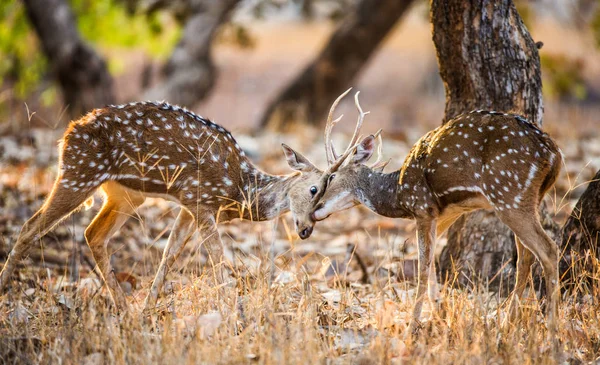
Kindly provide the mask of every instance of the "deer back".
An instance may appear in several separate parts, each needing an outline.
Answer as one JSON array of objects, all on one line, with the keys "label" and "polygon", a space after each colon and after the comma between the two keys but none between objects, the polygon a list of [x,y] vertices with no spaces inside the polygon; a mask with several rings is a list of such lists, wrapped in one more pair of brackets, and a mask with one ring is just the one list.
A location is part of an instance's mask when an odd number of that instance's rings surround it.
[{"label": "deer back", "polygon": [[443,208],[451,204],[459,203],[471,197],[484,195],[497,210],[517,208],[527,199],[539,200],[548,187],[548,181],[554,182],[560,168],[561,153],[559,149],[549,136],[533,124],[521,116],[490,111],[475,111],[459,116],[427,134],[417,142],[406,159],[399,178],[399,191],[409,195],[408,200],[418,209],[426,209],[433,205]]},{"label": "deer back", "polygon": [[113,180],[128,188],[151,194],[166,195],[184,204],[196,204],[217,205],[228,199],[237,197],[240,187],[247,187],[250,181],[241,181],[243,173],[249,170],[250,164],[242,150],[233,137],[225,128],[182,108],[165,103],[140,102],[94,110],[82,118],[71,123],[63,138],[61,156],[61,169],[75,173],[76,178],[63,179],[59,182],[73,191],[94,189],[106,181]]}]

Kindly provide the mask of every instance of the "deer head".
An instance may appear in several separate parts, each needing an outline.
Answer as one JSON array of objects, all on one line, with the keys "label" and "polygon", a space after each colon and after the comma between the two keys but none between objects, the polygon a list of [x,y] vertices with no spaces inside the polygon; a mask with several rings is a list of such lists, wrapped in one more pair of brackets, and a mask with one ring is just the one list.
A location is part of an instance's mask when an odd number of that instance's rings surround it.
[{"label": "deer head", "polygon": [[332,170],[328,171],[326,184],[322,188],[324,191],[319,200],[315,205],[314,210],[311,216],[313,220],[318,221],[325,219],[335,212],[351,208],[363,202],[360,198],[361,192],[358,188],[363,185],[356,183],[364,176],[368,176],[369,171],[374,168],[364,164],[372,155],[375,149],[375,144],[376,138],[373,134],[364,138],[356,147],[356,153],[350,157],[345,165],[336,170]]},{"label": "deer head", "polygon": [[285,144],[281,144],[289,166],[293,169],[299,172],[300,175],[289,190],[289,204],[297,233],[301,239],[305,239],[311,236],[315,222],[312,218],[313,200],[318,192],[318,186],[323,172],[315,166],[304,156]]},{"label": "deer head", "polygon": [[[370,136],[357,143],[360,138],[359,133],[365,116],[369,112],[363,112],[358,103],[358,92],[355,99],[360,114],[356,128],[348,146],[342,155],[338,156],[331,142],[331,132],[333,127],[344,115],[334,120],[333,116],[335,109],[344,96],[348,95],[350,88],[334,101],[329,113],[325,129],[326,154],[329,167],[326,171],[322,171],[312,164],[308,159],[285,144],[282,145],[289,166],[301,174],[289,191],[290,208],[299,237],[303,240],[311,236],[315,222],[313,211],[315,206],[324,193],[328,183],[335,176],[335,172],[342,167],[343,162],[351,155],[350,164],[347,166],[360,164],[366,161],[371,157],[375,144],[375,139],[379,137],[379,132],[374,136]],[[372,168],[381,166],[379,158]]]},{"label": "deer head", "polygon": [[[326,219],[330,214],[362,204],[382,216],[416,219],[419,254],[419,269],[417,297],[407,334],[413,333],[418,323],[425,291],[429,287],[430,300],[436,299],[436,278],[429,275],[434,272],[435,235],[443,234],[463,213],[479,209],[493,209],[501,220],[515,233],[519,258],[513,299],[521,297],[530,272],[531,264],[534,256],[540,260],[545,276],[547,293],[551,293],[547,312],[551,329],[556,315],[559,298],[557,267],[558,257],[556,245],[543,229],[539,221],[539,203],[558,176],[562,161],[561,151],[548,135],[521,116],[502,112],[476,110],[459,116],[423,136],[412,148],[401,169],[388,173],[381,172],[389,161],[381,162],[381,131],[361,139],[359,132],[366,113],[362,111],[356,93],[355,102],[359,115],[354,134],[346,151],[338,157],[331,141],[331,129],[342,118],[332,119],[334,108],[347,91],[332,106],[325,130],[325,144],[329,166],[313,189],[315,196],[310,202],[314,208],[310,218],[314,221]],[[375,150],[379,141],[377,161],[371,166],[365,165]]]},{"label": "deer head", "polygon": [[[386,165],[378,162],[372,168],[364,165],[374,151],[379,134],[367,137],[353,145],[359,138],[356,132],[347,151],[338,160],[330,141],[330,130],[337,120],[326,126],[326,147],[331,167],[323,175],[319,183],[319,198],[314,204],[313,220],[321,220],[338,211],[362,204],[374,212],[387,217],[415,219],[419,254],[417,298],[407,334],[411,334],[417,327],[425,292],[428,287],[431,301],[436,298],[434,268],[435,236],[443,233],[464,213],[480,209],[493,209],[499,219],[515,233],[518,253],[516,282],[513,298],[520,298],[528,280],[532,261],[535,256],[540,261],[545,275],[547,293],[551,293],[547,312],[551,330],[554,326],[560,293],[558,283],[558,253],[555,242],[546,234],[539,221],[539,204],[558,176],[562,161],[560,150],[554,141],[536,125],[519,115],[494,111],[475,110],[458,116],[424,135],[411,149],[401,169],[388,173],[378,171]],[[359,114],[358,132],[365,114],[360,107],[357,94],[355,101]]]},{"label": "deer head", "polygon": [[[360,132],[365,116],[369,113],[362,110],[358,99],[360,91],[355,94],[355,105],[359,113],[356,126],[347,148],[340,156],[336,152],[331,137],[331,132],[336,123],[340,121],[343,115],[333,120],[333,115],[336,107],[343,97],[347,95],[351,89],[349,89],[336,99],[330,110],[325,129],[325,148],[329,167],[323,174],[316,188],[318,199],[313,200],[313,211],[310,217],[313,221],[323,220],[334,212],[350,208],[360,203],[359,197],[360,191],[356,189],[356,182],[362,172],[369,170],[382,171],[390,161],[382,161],[382,148],[381,129],[376,134],[361,138]],[[364,165],[372,156],[376,147],[376,142],[378,142],[377,150],[378,154],[377,160],[370,166]]]}]

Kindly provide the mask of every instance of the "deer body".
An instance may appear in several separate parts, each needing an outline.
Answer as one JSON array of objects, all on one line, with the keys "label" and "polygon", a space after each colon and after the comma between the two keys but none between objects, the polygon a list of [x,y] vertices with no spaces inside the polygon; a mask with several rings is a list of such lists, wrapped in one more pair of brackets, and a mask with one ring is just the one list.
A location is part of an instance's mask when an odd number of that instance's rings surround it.
[{"label": "deer body", "polygon": [[[411,149],[400,170],[385,174],[365,167],[356,171],[354,178],[357,182],[355,195],[361,203],[382,215],[389,217],[415,219],[421,217],[443,217],[455,211],[455,206],[463,206],[467,210],[492,208],[500,212],[520,208],[531,196],[528,190],[537,191],[538,199],[552,186],[560,170],[562,157],[556,144],[543,132],[520,116],[493,112],[476,111],[458,117],[422,137]],[[327,204],[332,205],[337,202],[326,199],[325,205],[315,211],[315,218],[322,219],[327,212]]]},{"label": "deer body", "polygon": [[[214,264],[218,266],[223,256],[221,240],[216,227],[217,222],[239,218],[257,221],[272,219],[289,210],[311,209],[304,201],[310,199],[309,187],[320,178],[321,172],[302,156],[284,145],[284,150],[291,166],[302,172],[284,176],[270,175],[256,168],[246,156],[231,134],[222,127],[182,108],[165,103],[142,102],[98,109],[71,123],[60,144],[59,175],[51,192],[42,207],[24,226],[0,274],[0,291],[6,286],[18,260],[22,258],[35,241],[88,200],[99,187],[105,196],[103,206],[85,232],[85,236],[100,271],[118,308],[125,308],[126,301],[110,266],[107,248],[108,239],[115,233],[144,201],[146,197],[160,197],[176,202],[182,207],[168,240],[159,269],[145,303],[146,309],[154,306],[168,270],[196,229],[200,229]],[[297,231],[311,233],[296,219]]]},{"label": "deer body", "polygon": [[[319,200],[313,203],[315,207],[313,214],[315,220],[321,220],[338,211],[360,204],[383,216],[416,219],[419,256],[417,297],[408,334],[416,329],[428,283],[430,299],[435,299],[435,272],[433,258],[436,237],[445,232],[451,224],[463,214],[476,209],[493,209],[501,220],[515,233],[518,256],[516,284],[512,299],[517,300],[522,294],[527,282],[534,256],[541,262],[546,278],[547,292],[551,299],[548,306],[549,322],[552,329],[558,302],[558,254],[556,245],[547,235],[539,222],[539,206],[545,194],[554,183],[560,171],[562,160],[561,151],[548,135],[521,116],[490,111],[475,111],[459,116],[425,135],[414,145],[400,170],[387,174],[361,164],[373,153],[375,136],[368,136],[356,145],[356,156],[342,167],[339,159],[334,169],[327,170]],[[331,141],[326,141],[327,150],[333,151]],[[356,97],[357,109],[363,114]]]},{"label": "deer body", "polygon": [[[144,196],[157,196],[172,200],[193,211],[199,209],[217,209],[232,202],[243,202],[257,192],[292,177],[272,176],[257,169],[250,161],[230,133],[222,127],[179,107],[164,103],[135,103],[135,104],[97,110],[69,126],[62,143],[63,154],[61,168],[65,174],[59,182],[63,188],[75,194],[93,190],[107,181],[114,181],[131,190],[143,192]],[[257,204],[261,211],[256,213],[256,220],[267,220],[275,217],[269,208],[285,208]],[[243,218],[249,218],[250,212],[246,211]],[[84,185],[81,181],[87,178],[91,178]]]}]

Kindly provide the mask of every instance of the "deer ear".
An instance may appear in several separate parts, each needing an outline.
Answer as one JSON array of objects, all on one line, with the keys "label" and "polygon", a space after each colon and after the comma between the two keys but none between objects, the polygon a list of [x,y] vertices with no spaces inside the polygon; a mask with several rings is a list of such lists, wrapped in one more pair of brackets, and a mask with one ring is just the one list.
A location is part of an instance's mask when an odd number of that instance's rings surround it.
[{"label": "deer ear", "polygon": [[375,149],[375,139],[374,135],[369,135],[363,139],[357,147],[355,153],[352,158],[351,162],[355,164],[359,164],[368,161],[371,157]]},{"label": "deer ear", "polygon": [[285,144],[282,143],[282,147],[288,163],[291,168],[298,171],[309,171],[316,170],[316,168],[308,159]]}]

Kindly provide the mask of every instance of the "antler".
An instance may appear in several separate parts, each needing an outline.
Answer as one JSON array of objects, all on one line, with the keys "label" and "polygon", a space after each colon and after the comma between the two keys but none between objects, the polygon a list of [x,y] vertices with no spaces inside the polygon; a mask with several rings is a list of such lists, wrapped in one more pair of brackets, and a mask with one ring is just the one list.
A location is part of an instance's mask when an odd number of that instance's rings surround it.
[{"label": "antler", "polygon": [[335,149],[331,140],[331,133],[333,126],[343,118],[343,114],[339,117],[333,121],[333,116],[335,109],[339,103],[353,88],[349,88],[336,99],[332,105],[329,112],[325,128],[325,146],[328,165],[332,165],[338,158]]},{"label": "antler", "polygon": [[352,137],[348,146],[340,158],[336,153],[331,138],[331,132],[334,125],[342,119],[343,115],[334,120],[333,119],[333,114],[335,109],[341,100],[350,92],[351,88],[350,88],[337,98],[330,109],[325,130],[325,142],[327,159],[330,166],[329,170],[333,171],[337,170],[351,153],[353,153],[356,148],[361,137],[359,134],[365,117],[370,111],[364,112],[361,107],[358,99],[360,91],[355,94],[355,105],[359,112],[357,123]]},{"label": "antler", "polygon": [[374,170],[383,171],[384,168],[388,165],[391,160],[391,159],[386,160],[388,161],[381,161],[382,159],[382,149],[383,143],[381,134],[383,129],[379,129],[375,134],[374,136],[377,140],[378,144],[377,153],[377,160],[371,165],[369,167]]}]

